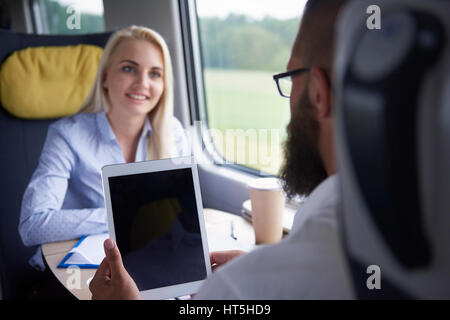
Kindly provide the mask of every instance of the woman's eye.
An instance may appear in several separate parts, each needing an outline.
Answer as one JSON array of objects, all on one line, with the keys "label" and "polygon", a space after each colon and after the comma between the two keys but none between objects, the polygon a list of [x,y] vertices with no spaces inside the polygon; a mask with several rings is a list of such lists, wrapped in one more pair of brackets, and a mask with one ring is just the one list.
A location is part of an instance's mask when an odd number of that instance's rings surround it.
[{"label": "woman's eye", "polygon": [[161,78],[162,76],[163,75],[159,72],[157,71],[153,71],[151,72],[150,73],[150,77],[153,78]]},{"label": "woman's eye", "polygon": [[130,66],[124,66],[122,69],[123,71],[128,72],[134,72],[134,67]]}]

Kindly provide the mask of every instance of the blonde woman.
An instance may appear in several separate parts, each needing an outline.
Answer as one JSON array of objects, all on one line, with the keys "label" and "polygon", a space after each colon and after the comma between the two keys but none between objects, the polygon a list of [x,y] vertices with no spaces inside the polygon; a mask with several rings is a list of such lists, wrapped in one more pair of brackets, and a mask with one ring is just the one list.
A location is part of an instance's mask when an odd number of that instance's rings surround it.
[{"label": "blonde woman", "polygon": [[[173,80],[171,60],[167,46],[162,37],[154,31],[143,27],[132,26],[112,34],[105,48],[94,85],[79,113],[56,122],[49,127],[47,137],[37,167],[25,192],[22,204],[19,232],[25,245],[30,246],[44,243],[78,238],[83,235],[107,232],[101,177],[101,167],[110,164],[158,159],[189,155],[189,149],[184,131],[178,120],[173,117]],[[39,251],[30,261],[31,265],[43,269],[43,262]]]}]

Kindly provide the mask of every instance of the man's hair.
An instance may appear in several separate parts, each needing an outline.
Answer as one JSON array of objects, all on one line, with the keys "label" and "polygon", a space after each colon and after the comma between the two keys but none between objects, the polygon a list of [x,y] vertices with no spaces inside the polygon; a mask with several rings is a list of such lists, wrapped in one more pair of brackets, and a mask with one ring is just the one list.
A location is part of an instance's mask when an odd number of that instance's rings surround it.
[{"label": "man's hair", "polygon": [[301,57],[304,64],[308,66],[316,66],[331,70],[332,65],[334,46],[334,38],[336,17],[341,7],[349,0],[309,0],[305,6],[301,22],[301,26],[296,38],[293,50],[293,54],[297,57]]}]

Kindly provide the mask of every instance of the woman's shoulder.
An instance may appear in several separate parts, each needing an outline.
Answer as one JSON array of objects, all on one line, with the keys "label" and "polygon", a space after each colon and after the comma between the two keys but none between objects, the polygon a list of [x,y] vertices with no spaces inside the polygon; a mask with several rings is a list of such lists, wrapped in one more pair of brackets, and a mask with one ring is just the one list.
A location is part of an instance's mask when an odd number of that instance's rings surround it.
[{"label": "woman's shoulder", "polygon": [[95,124],[96,114],[94,113],[79,113],[74,115],[68,116],[60,119],[51,124],[49,128],[59,131],[66,135],[70,135],[73,131],[79,133],[85,130],[92,130]]}]

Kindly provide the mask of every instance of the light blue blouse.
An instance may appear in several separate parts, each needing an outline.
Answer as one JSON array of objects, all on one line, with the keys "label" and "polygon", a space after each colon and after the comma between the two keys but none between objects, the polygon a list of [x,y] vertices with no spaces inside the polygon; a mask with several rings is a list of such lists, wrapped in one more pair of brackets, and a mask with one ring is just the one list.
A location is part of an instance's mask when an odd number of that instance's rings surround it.
[{"label": "light blue blouse", "polygon": [[[22,203],[19,227],[19,232],[23,242],[27,246],[39,245],[45,243],[79,238],[83,235],[108,232],[101,177],[101,168],[106,165],[126,163],[120,146],[104,112],[92,114],[77,114],[60,120],[49,126],[46,140],[37,167],[25,192]],[[185,156],[190,155],[190,148],[184,131],[179,121],[173,117],[173,135],[179,156]],[[147,152],[147,136],[153,132],[150,123],[147,119],[141,134],[134,162],[145,161]],[[43,270],[40,248],[30,261],[30,265]]]}]

